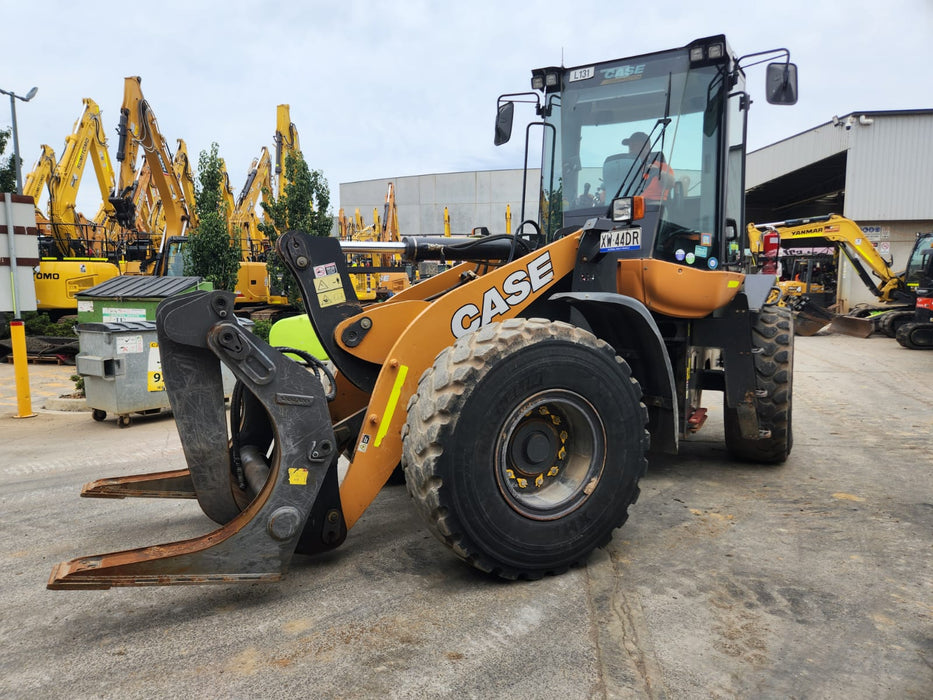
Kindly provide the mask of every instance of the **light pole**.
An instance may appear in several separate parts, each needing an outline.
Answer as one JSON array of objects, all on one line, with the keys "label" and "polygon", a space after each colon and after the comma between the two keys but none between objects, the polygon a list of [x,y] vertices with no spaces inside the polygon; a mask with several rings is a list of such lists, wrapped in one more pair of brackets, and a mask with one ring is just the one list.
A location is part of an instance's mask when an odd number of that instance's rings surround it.
[{"label": "light pole", "polygon": [[21,166],[21,160],[19,152],[15,102],[15,98],[25,102],[29,101],[37,94],[38,88],[33,86],[25,96],[16,95],[14,92],[0,89],[1,94],[9,95],[11,108],[12,120],[12,131],[14,151],[17,194],[22,194],[23,188]]}]

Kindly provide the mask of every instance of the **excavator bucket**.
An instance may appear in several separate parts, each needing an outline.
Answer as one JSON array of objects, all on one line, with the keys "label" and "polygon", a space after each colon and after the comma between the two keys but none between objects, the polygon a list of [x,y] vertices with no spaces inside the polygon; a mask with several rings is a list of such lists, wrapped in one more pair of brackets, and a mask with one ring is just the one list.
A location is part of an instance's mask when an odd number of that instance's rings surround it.
[{"label": "excavator bucket", "polygon": [[797,335],[806,336],[811,336],[826,328],[833,320],[836,315],[805,297],[798,297],[789,303],[794,314],[794,330]]},{"label": "excavator bucket", "polygon": [[[189,470],[101,480],[85,487],[85,495],[119,498],[125,496],[197,497],[203,512],[222,526],[209,534],[184,541],[75,559],[55,566],[48,583],[49,589],[79,589],[127,586],[278,580],[285,573],[294,552],[311,553],[337,547],[347,535],[339,500],[337,473],[338,450],[322,380],[241,327],[233,314],[233,294],[226,292],[197,292],[168,299],[158,308],[157,319],[161,359],[169,396]],[[236,417],[228,436],[219,361],[228,365],[243,387],[242,410],[231,411]]]},{"label": "excavator bucket", "polygon": [[843,315],[838,315],[832,321],[830,327],[833,332],[839,333],[862,338],[866,338],[870,336],[876,328],[874,322],[871,318]]}]

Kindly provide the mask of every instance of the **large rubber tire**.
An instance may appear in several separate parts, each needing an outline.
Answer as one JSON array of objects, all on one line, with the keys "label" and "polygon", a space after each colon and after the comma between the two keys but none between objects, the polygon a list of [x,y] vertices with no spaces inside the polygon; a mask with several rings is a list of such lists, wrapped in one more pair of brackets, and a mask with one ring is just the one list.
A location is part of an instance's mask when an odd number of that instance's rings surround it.
[{"label": "large rubber tire", "polygon": [[409,402],[402,461],[410,494],[433,534],[474,567],[508,579],[540,577],[561,572],[582,561],[596,548],[609,542],[613,530],[626,522],[628,506],[638,498],[638,481],[646,470],[647,412],[629,366],[603,341],[575,326],[541,319],[516,319],[488,325],[444,350],[420,379],[418,389]]},{"label": "large rubber tire", "polygon": [[737,460],[764,463],[783,463],[789,455],[793,446],[792,415],[794,329],[794,319],[790,309],[768,304],[758,314],[752,329],[751,339],[758,392],[758,413],[759,429],[770,432],[770,436],[755,440],[742,438],[736,409],[726,406],[724,411],[725,441],[730,454]]}]

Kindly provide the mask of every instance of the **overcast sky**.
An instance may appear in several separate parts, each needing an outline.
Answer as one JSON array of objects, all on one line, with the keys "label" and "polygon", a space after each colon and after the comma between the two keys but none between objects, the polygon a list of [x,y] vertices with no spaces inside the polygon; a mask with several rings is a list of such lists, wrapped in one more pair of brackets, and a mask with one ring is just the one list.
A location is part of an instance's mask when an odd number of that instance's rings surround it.
[{"label": "overcast sky", "polygon": [[[176,139],[185,139],[193,161],[216,141],[237,194],[262,145],[272,150],[277,104],[288,103],[308,166],[322,170],[330,185],[333,212],[338,211],[339,183],[416,174],[522,167],[522,138],[498,150],[492,143],[496,98],[502,93],[528,90],[531,68],[553,65],[573,66],[682,46],[695,39],[723,32],[738,55],[786,46],[799,67],[800,99],[795,107],[768,106],[763,97],[764,67],[750,68],[748,85],[755,102],[750,115],[749,147],[759,148],[851,112],[933,108],[933,0],[802,0],[659,2],[465,0],[461,2],[402,0],[324,2],[320,0],[159,0],[129,3],[36,0],[5,3],[0,13],[3,58],[0,62],[0,88],[23,95],[34,85],[40,90],[31,103],[16,102],[24,178],[46,143],[59,155],[87,96],[100,105],[115,168],[115,134],[126,76],[142,76],[142,90],[174,152]],[[93,217],[101,201],[90,167],[82,183],[78,209]],[[0,129],[11,124],[8,98],[0,95]],[[519,110],[517,120],[533,116]]]}]

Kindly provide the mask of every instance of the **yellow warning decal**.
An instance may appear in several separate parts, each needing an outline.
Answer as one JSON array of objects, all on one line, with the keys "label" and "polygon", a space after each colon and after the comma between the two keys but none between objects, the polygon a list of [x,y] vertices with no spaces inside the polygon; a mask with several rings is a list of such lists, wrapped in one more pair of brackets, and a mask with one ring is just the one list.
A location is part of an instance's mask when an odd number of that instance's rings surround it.
[{"label": "yellow warning decal", "polygon": [[374,446],[378,448],[387,432],[400,396],[401,389],[407,375],[408,367],[404,365],[399,365],[398,374],[392,388],[382,420],[378,428],[374,443]]},{"label": "yellow warning decal", "polygon": [[308,468],[288,468],[289,478],[289,483],[293,485],[307,485],[308,475]]},{"label": "yellow warning decal", "polygon": [[318,294],[318,302],[320,307],[324,308],[341,303],[346,302],[346,296],[342,288],[342,287],[336,290],[324,292]]},{"label": "yellow warning decal", "polygon": [[325,276],[314,279],[315,291],[319,294],[329,291],[337,290],[342,288],[342,282],[339,274],[330,274]]},{"label": "yellow warning decal", "polygon": [[728,289],[729,288],[735,288],[739,286],[740,282],[739,280],[729,280],[727,284]]}]

